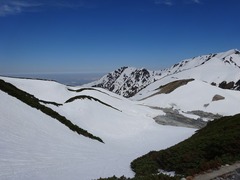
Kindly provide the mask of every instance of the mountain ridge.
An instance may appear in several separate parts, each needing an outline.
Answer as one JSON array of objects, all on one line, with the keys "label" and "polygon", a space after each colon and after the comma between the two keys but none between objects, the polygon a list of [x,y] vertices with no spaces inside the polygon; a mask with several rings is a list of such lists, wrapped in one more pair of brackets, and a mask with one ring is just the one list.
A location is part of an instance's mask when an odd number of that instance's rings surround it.
[{"label": "mountain ridge", "polygon": [[[203,55],[183,60],[175,64],[168,68],[161,70],[154,71],[144,68],[122,67],[116,70],[109,73],[98,80],[87,85],[97,87],[104,88],[115,93],[123,96],[128,98],[133,96],[154,82],[162,79],[172,75],[176,75],[177,79],[179,73],[186,73],[185,78],[193,78],[205,81],[209,78],[202,78],[192,74],[196,77],[191,77],[191,70],[197,69],[203,66],[205,66],[202,70],[202,73],[206,73],[204,71],[206,68],[207,70],[206,63],[212,70],[221,66],[226,66],[220,68],[225,69],[228,71],[221,73],[223,74],[218,74],[212,82],[208,82],[211,84],[222,88],[229,89],[240,90],[240,76],[237,74],[240,74],[240,51],[236,49],[232,49],[226,52],[216,53],[211,53],[207,55]],[[230,77],[225,78],[220,76],[225,76],[223,73],[230,72],[233,68],[234,74],[231,79]],[[201,76],[201,72],[199,72],[198,76]],[[215,63],[208,63],[213,61]],[[238,79],[234,79],[235,76]],[[211,69],[208,69],[209,72]]]}]

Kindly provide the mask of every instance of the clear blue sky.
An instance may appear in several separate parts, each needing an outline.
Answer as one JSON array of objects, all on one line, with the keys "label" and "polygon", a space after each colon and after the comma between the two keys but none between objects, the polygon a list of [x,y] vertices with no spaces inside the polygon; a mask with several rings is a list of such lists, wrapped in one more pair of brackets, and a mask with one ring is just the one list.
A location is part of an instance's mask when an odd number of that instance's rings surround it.
[{"label": "clear blue sky", "polygon": [[107,72],[123,66],[145,67],[152,70],[165,68],[183,59],[199,55],[224,51],[235,48],[240,50],[240,15],[239,10],[240,4],[240,0],[64,0],[0,0],[0,74],[13,73],[31,73],[68,72]]}]

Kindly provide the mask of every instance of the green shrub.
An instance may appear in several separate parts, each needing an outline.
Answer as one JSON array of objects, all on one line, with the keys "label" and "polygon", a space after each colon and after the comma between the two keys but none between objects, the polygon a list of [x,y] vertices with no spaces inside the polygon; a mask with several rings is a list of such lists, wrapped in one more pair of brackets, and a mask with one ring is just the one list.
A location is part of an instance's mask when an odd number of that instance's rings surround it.
[{"label": "green shrub", "polygon": [[98,99],[91,96],[84,95],[81,95],[73,97],[69,99],[64,103],[69,103],[74,101],[78,99],[84,99],[93,100],[98,102],[104,105],[114,109],[121,112],[120,110],[106,103],[101,101]]},{"label": "green shrub", "polygon": [[179,177],[172,177],[162,174],[159,174],[155,175],[142,176],[131,178],[127,178],[123,176],[119,177],[119,178],[115,176],[107,178],[101,178],[98,180],[178,180],[181,178]]}]

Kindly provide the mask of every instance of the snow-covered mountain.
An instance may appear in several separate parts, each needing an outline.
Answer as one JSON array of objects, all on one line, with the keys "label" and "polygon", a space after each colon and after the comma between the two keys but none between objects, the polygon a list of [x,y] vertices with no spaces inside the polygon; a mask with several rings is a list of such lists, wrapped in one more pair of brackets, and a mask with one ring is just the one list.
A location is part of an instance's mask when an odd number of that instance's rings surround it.
[{"label": "snow-covered mountain", "polygon": [[79,179],[88,180],[102,177],[121,176],[133,177],[134,175],[130,168],[131,161],[153,150],[165,149],[191,136],[195,132],[196,127],[201,128],[210,120],[222,116],[240,113],[240,93],[239,89],[240,69],[240,54],[238,50],[231,50],[226,52],[201,56],[183,61],[167,69],[159,71],[149,71],[145,69],[127,68],[121,68],[105,76],[99,81],[80,87],[72,87],[63,85],[53,81],[0,77],[0,161],[0,179],[73,179]]},{"label": "snow-covered mountain", "polygon": [[157,76],[157,73],[153,71],[148,70],[144,68],[140,69],[129,67],[122,67],[104,76],[99,80],[88,84],[88,86],[99,87],[104,88],[117,94],[121,95],[125,97],[130,97],[134,95],[142,89],[144,88],[151,83],[155,81],[155,76]]},{"label": "snow-covered mountain", "polygon": [[187,119],[198,124],[196,125],[200,127],[202,126],[202,121],[207,121],[222,116],[238,114],[240,111],[239,105],[240,101],[240,93],[239,89],[240,81],[240,54],[238,50],[231,50],[223,53],[213,54],[198,57],[182,61],[163,72],[168,74],[162,74],[163,77],[152,83],[132,97],[130,98],[140,104],[162,110],[167,114],[155,117],[156,121],[162,124],[175,124],[175,121],[179,121],[176,123],[185,123]]},{"label": "snow-covered mountain", "polygon": [[[127,97],[141,105],[164,111],[165,115],[160,114],[154,118],[159,124],[166,124],[186,126],[193,127],[201,127],[205,125],[204,121],[212,120],[212,119],[227,115],[233,115],[240,112],[239,104],[240,100],[240,52],[235,49],[224,52],[215,54],[204,55],[184,60],[166,69],[157,71],[150,71],[145,69],[127,68],[122,68],[117,71],[110,73],[98,81],[91,83],[90,85],[102,87],[121,95]],[[139,76],[137,72],[146,72],[146,76]]]},{"label": "snow-covered mountain", "polygon": [[184,60],[176,64],[169,68],[162,70],[156,71],[152,71],[145,69],[140,69],[123,67],[106,75],[99,80],[94,82],[88,85],[96,87],[101,87],[113,92],[121,95],[125,97],[131,97],[146,87],[150,84],[156,81],[174,75],[175,79],[188,78],[192,78],[207,82],[213,85],[218,86],[225,89],[231,89],[240,90],[240,51],[235,49],[225,52],[214,54],[204,55]]}]

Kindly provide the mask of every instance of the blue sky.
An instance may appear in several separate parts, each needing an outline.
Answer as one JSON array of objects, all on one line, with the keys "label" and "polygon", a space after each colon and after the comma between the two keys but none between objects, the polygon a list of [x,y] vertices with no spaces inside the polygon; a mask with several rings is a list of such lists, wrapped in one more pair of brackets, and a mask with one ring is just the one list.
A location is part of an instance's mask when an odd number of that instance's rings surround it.
[{"label": "blue sky", "polygon": [[87,73],[98,72],[108,72],[123,66],[145,67],[153,70],[165,68],[183,59],[199,55],[224,51],[235,48],[240,50],[240,16],[239,14],[240,0],[65,0],[0,0],[0,74],[19,73],[42,73],[81,72]]}]

